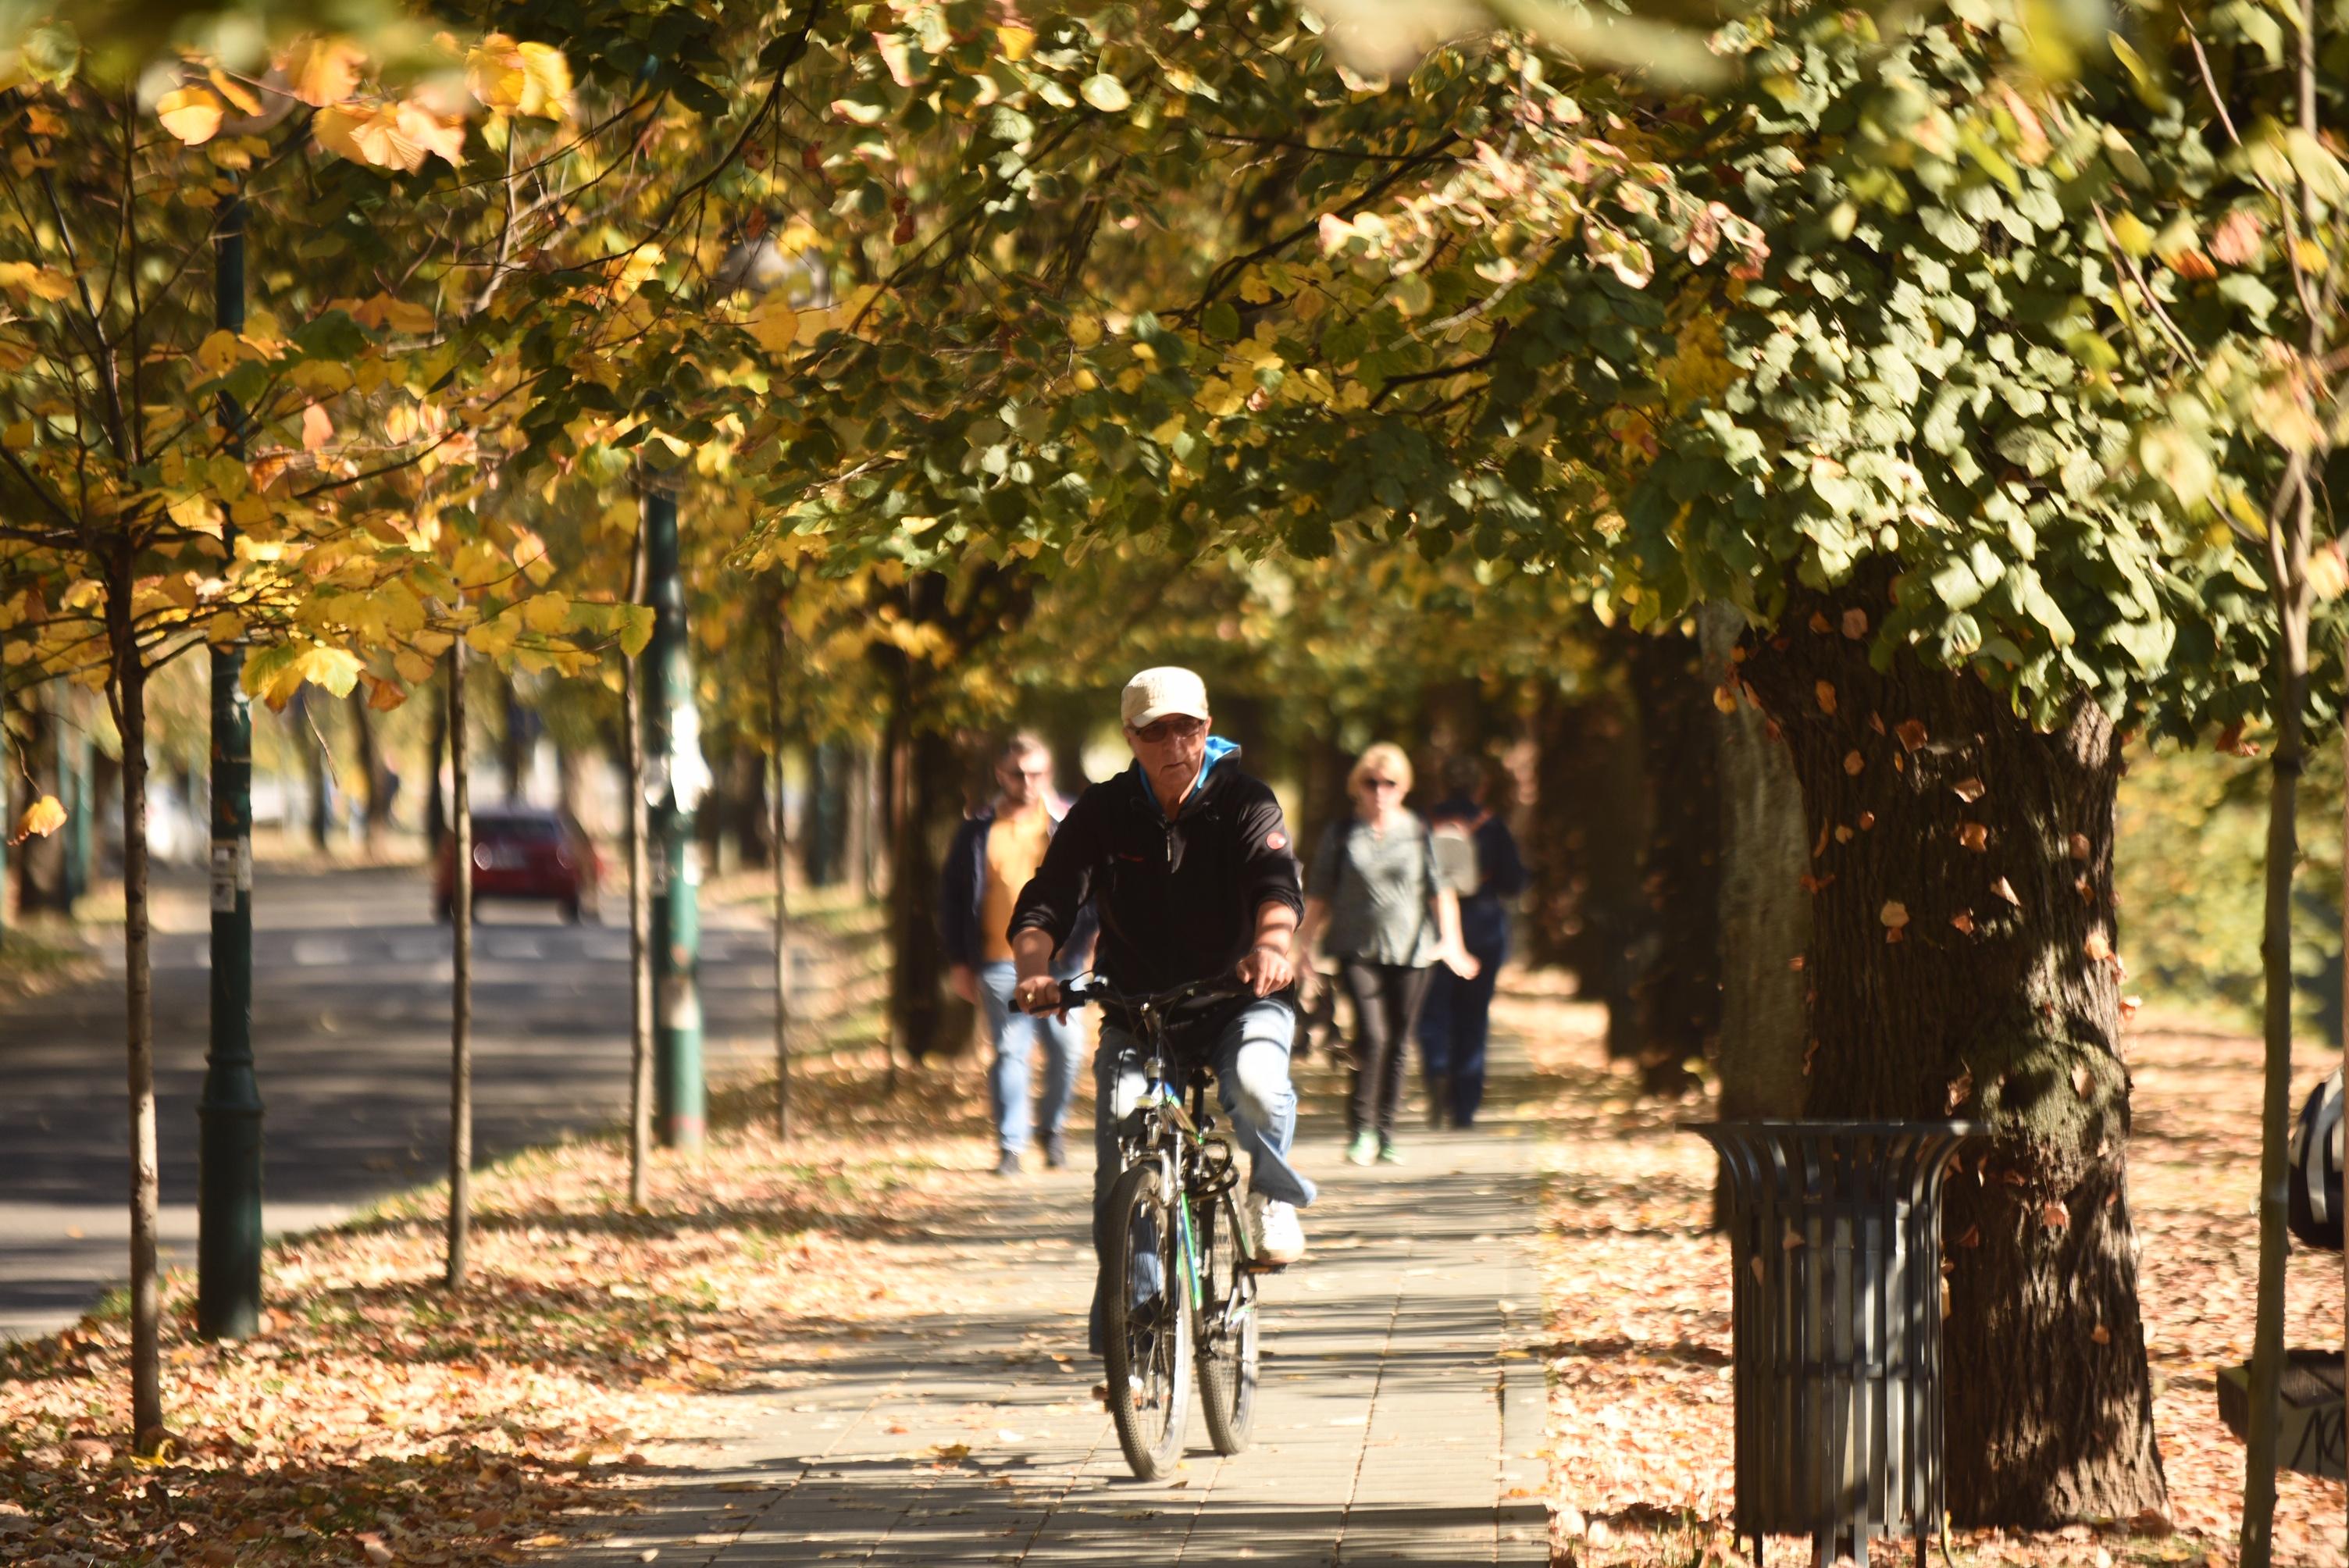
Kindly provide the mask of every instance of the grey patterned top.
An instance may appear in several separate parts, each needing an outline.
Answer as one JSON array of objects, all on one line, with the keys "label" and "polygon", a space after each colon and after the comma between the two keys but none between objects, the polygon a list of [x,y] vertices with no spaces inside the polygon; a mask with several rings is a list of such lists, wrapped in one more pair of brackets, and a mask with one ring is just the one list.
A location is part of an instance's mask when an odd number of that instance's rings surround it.
[{"label": "grey patterned top", "polygon": [[1424,967],[1433,963],[1440,944],[1435,902],[1439,883],[1432,838],[1423,821],[1407,813],[1384,830],[1355,819],[1350,833],[1345,820],[1331,824],[1321,835],[1307,881],[1307,895],[1326,900],[1330,907],[1326,949],[1340,959]]}]

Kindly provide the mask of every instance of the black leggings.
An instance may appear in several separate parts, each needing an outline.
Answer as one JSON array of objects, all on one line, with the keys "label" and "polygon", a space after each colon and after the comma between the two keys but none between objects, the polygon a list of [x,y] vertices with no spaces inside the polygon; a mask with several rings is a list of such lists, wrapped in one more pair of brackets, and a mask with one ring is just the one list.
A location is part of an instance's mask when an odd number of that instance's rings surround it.
[{"label": "black leggings", "polygon": [[1349,959],[1342,964],[1341,977],[1352,1002],[1356,1024],[1354,1087],[1349,1108],[1349,1134],[1372,1129],[1383,1138],[1392,1136],[1410,1037],[1428,986],[1429,969]]}]

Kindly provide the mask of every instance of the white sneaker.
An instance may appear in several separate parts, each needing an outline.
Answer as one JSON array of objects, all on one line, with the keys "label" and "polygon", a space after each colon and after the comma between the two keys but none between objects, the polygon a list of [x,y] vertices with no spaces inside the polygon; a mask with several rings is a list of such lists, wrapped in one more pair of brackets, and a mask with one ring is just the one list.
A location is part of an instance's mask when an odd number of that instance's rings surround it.
[{"label": "white sneaker", "polygon": [[1251,1194],[1249,1203],[1255,1236],[1255,1262],[1267,1266],[1281,1266],[1295,1263],[1304,1257],[1306,1246],[1296,1208],[1290,1203],[1268,1199],[1260,1194]]}]

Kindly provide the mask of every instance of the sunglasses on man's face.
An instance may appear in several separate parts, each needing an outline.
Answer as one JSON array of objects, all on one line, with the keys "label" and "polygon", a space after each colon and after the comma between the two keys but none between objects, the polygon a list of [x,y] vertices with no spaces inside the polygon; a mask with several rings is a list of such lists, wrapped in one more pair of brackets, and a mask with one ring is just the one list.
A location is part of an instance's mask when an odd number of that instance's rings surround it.
[{"label": "sunglasses on man's face", "polygon": [[1137,728],[1134,733],[1143,741],[1153,744],[1164,744],[1172,740],[1188,740],[1198,735],[1206,726],[1204,720],[1189,717],[1163,718]]}]

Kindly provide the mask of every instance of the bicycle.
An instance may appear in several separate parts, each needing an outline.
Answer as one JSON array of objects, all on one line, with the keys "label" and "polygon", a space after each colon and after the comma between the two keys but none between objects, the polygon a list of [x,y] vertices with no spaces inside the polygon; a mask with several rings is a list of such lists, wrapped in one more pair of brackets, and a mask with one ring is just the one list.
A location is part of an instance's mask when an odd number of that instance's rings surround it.
[{"label": "bicycle", "polygon": [[1061,1006],[1100,1005],[1132,1033],[1143,1054],[1144,1092],[1118,1130],[1119,1172],[1095,1221],[1103,1285],[1107,1401],[1129,1468],[1140,1480],[1156,1480],[1170,1470],[1184,1439],[1194,1358],[1208,1437],[1216,1454],[1236,1455],[1247,1446],[1258,1379],[1260,1324],[1256,1281],[1261,1272],[1237,1197],[1238,1176],[1228,1140],[1216,1137],[1207,1091],[1213,1075],[1205,1056],[1166,1015],[1181,1004],[1254,995],[1226,979],[1200,982],[1150,995],[1128,996],[1096,977],[1089,985],[1062,987]]}]

